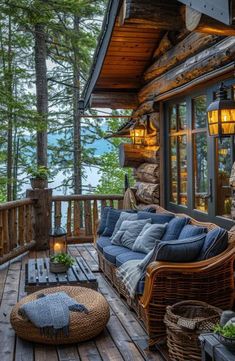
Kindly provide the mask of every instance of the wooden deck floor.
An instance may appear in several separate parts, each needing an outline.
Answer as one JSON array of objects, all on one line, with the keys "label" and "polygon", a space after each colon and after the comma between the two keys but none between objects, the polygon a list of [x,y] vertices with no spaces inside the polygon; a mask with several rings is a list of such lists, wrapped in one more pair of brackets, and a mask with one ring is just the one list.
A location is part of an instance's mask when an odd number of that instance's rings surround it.
[{"label": "wooden deck floor", "polygon": [[0,361],[89,361],[164,361],[163,352],[151,352],[147,350],[146,333],[137,319],[134,313],[130,311],[101,273],[98,273],[97,255],[93,246],[89,244],[83,245],[74,245],[69,247],[71,254],[75,255],[82,255],[87,261],[93,271],[97,273],[100,292],[103,294],[109,303],[111,312],[111,316],[105,331],[94,340],[70,346],[65,346],[53,347],[37,344],[28,343],[16,337],[14,332],[9,322],[9,318],[12,306],[20,299],[25,296],[24,288],[25,272],[25,263],[29,257],[41,256],[46,255],[41,252],[36,255],[32,252],[21,259],[14,262],[4,268],[0,269]]}]

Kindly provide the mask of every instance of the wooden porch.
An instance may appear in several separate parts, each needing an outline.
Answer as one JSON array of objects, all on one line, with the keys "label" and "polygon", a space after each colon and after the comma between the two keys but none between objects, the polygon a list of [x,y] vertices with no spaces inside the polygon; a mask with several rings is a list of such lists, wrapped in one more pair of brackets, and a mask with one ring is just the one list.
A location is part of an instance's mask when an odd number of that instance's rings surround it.
[{"label": "wooden porch", "polygon": [[0,267],[0,361],[73,361],[77,360],[84,361],[122,361],[126,360],[130,361],[134,360],[139,361],[161,361],[168,360],[164,346],[161,350],[151,351],[147,350],[146,334],[135,315],[126,305],[120,297],[110,285],[105,278],[102,273],[98,272],[98,267],[96,250],[92,244],[69,245],[69,252],[74,256],[82,256],[87,262],[93,272],[95,272],[98,279],[99,290],[105,297],[110,305],[111,317],[109,322],[104,332],[94,340],[69,346],[54,347],[29,343],[17,338],[9,322],[10,313],[12,308],[18,300],[25,296],[24,286],[25,282],[25,264],[29,258],[36,257],[41,257],[47,254],[43,251],[39,252],[31,251],[27,254],[5,265]]}]

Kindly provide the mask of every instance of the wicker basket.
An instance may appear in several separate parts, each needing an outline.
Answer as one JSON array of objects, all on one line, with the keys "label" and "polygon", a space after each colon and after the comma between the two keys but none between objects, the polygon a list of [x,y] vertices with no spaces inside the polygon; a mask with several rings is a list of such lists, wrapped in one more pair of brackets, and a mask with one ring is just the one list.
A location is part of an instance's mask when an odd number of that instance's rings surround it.
[{"label": "wicker basket", "polygon": [[186,301],[180,302],[166,308],[166,312],[164,320],[167,328],[167,344],[171,361],[201,361],[201,352],[200,343],[198,336],[203,332],[209,332],[213,327],[220,320],[221,310],[206,303],[192,300],[193,301]]}]

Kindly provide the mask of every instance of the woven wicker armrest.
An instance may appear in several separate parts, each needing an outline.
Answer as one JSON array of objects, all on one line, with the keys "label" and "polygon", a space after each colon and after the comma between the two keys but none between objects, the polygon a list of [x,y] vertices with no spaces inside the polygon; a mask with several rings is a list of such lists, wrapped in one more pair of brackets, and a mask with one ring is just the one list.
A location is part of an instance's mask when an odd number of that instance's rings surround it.
[{"label": "woven wicker armrest", "polygon": [[[143,295],[140,299],[140,303],[143,308],[147,307],[151,301],[153,292],[155,286],[157,289],[158,279],[161,279],[161,286],[164,285],[164,277],[169,279],[170,278],[174,279],[171,285],[172,288],[174,288],[174,282],[177,288],[177,278],[182,279],[179,281],[186,281],[191,275],[190,282],[193,283],[193,274],[200,273],[206,275],[213,275],[213,281],[222,282],[223,275],[225,268],[228,269],[231,276],[230,279],[231,288],[234,288],[233,271],[233,265],[235,257],[235,247],[230,244],[226,251],[217,256],[203,261],[188,263],[158,262],[160,261],[153,262],[148,266],[146,274],[145,282],[145,286]],[[195,282],[199,282],[198,277]]]}]

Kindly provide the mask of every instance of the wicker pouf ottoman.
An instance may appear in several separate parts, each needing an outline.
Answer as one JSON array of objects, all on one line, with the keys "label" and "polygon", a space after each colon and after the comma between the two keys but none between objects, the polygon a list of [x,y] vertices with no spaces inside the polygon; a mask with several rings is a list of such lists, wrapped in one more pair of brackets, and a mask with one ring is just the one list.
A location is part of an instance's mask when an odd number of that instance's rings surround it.
[{"label": "wicker pouf ottoman", "polygon": [[[91,339],[98,335],[105,327],[109,319],[110,315],[108,303],[101,294],[94,290],[82,287],[62,286],[64,287],[54,287],[41,290],[27,296],[14,306],[12,310],[10,319],[13,328],[18,336],[26,340],[39,343],[52,344],[64,344],[75,343]],[[69,296],[78,302],[85,305],[89,311],[88,315],[82,312],[70,312],[69,336],[66,336],[59,334],[55,337],[50,337],[40,333],[40,329],[34,326],[31,322],[24,319],[19,315],[18,311],[21,305],[36,299],[38,294],[48,294],[56,292],[62,292],[62,291],[66,292]]]}]

